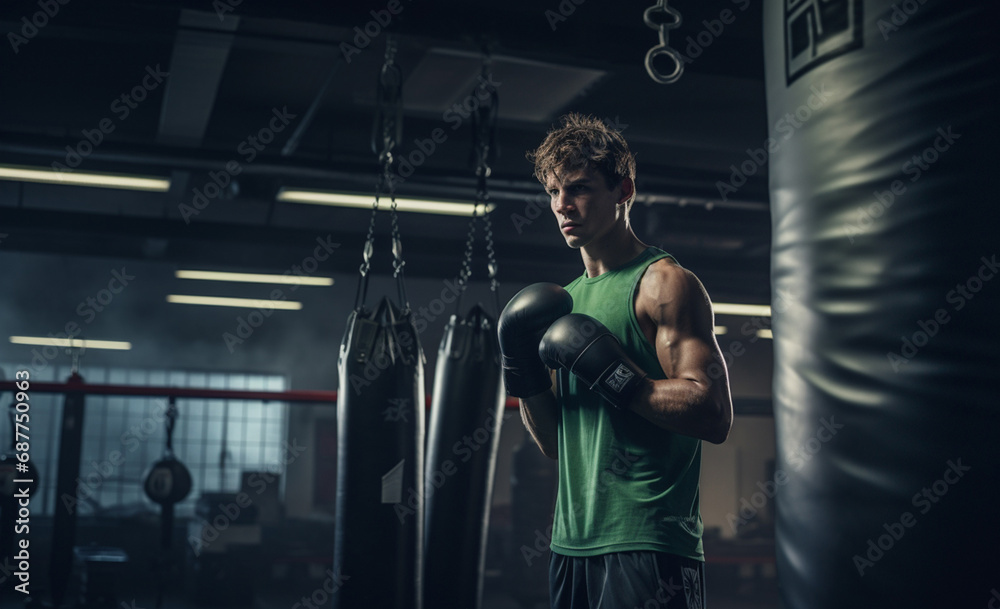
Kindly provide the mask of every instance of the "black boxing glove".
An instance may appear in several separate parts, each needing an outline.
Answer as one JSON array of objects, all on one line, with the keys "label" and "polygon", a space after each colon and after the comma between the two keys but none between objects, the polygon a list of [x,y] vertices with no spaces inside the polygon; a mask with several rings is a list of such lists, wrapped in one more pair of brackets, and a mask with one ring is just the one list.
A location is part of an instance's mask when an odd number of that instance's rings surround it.
[{"label": "black boxing glove", "polygon": [[554,369],[561,367],[578,376],[588,388],[597,392],[618,409],[625,410],[648,376],[625,352],[617,338],[598,320],[584,314],[568,314],[551,324],[540,341],[539,354],[544,364]]},{"label": "black boxing glove", "polygon": [[521,398],[537,395],[551,388],[551,378],[539,355],[539,343],[542,335],[552,322],[568,314],[573,308],[572,296],[560,286],[552,283],[535,283],[521,290],[507,304],[498,320],[498,335],[501,352],[504,382],[509,395]]}]

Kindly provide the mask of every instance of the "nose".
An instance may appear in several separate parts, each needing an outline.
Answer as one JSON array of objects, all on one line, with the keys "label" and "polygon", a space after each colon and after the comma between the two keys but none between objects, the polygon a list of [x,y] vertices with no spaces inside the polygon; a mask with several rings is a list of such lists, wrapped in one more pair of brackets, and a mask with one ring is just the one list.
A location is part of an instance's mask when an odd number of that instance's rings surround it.
[{"label": "nose", "polygon": [[575,207],[572,202],[572,198],[564,191],[559,191],[559,193],[552,196],[551,204],[553,212],[558,215],[561,214],[565,214],[566,212],[575,210]]}]

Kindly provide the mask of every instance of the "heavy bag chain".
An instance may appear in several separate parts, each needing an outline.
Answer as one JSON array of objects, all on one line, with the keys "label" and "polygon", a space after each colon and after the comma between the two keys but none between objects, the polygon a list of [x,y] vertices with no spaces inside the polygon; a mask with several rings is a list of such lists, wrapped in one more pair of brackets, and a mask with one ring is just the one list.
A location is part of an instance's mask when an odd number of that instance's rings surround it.
[{"label": "heavy bag chain", "polygon": [[460,274],[460,289],[456,304],[456,311],[460,309],[461,298],[472,275],[472,260],[475,230],[480,208],[483,215],[488,262],[487,267],[491,290],[494,296],[498,315],[500,310],[498,282],[497,277],[498,266],[495,255],[487,181],[491,173],[491,166],[496,156],[496,137],[498,106],[498,95],[495,88],[486,89],[486,83],[492,82],[491,75],[491,61],[488,55],[484,58],[479,85],[488,95],[472,113],[473,145],[472,152],[477,182],[475,203],[469,225],[464,257]]},{"label": "heavy bag chain", "polygon": [[165,414],[166,418],[166,452],[168,456],[173,456],[172,440],[176,419],[178,416],[178,410],[176,406],[176,397],[171,395],[168,399],[168,407]]},{"label": "heavy bag chain", "polygon": [[[682,75],[684,68],[682,57],[676,50],[669,46],[669,30],[678,28],[682,23],[682,16],[678,11],[668,6],[668,0],[658,0],[657,4],[644,10],[643,19],[648,27],[658,31],[659,37],[659,44],[651,48],[645,56],[645,67],[647,72],[654,81],[661,84],[670,84],[676,82]],[[660,73],[653,66],[654,59],[661,55],[666,55],[674,64],[674,70],[666,75]]]},{"label": "heavy bag chain", "polygon": [[405,264],[402,255],[402,245],[399,230],[392,168],[395,161],[395,152],[402,138],[402,73],[395,61],[397,48],[395,40],[391,35],[387,37],[385,60],[378,78],[376,92],[376,109],[371,140],[372,151],[378,156],[381,172],[376,181],[372,211],[363,253],[363,261],[359,270],[361,277],[356,295],[355,310],[361,305],[366,297],[369,273],[374,249],[374,231],[378,208],[383,189],[387,189],[391,202],[392,247],[394,276],[397,280],[400,305],[406,310],[409,306],[403,281],[403,268]]}]

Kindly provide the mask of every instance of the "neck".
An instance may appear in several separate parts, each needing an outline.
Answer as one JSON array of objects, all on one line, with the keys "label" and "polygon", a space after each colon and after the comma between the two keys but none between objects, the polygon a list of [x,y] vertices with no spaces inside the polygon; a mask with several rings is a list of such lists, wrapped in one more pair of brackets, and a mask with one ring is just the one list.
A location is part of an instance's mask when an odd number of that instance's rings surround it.
[{"label": "neck", "polygon": [[633,259],[649,247],[638,239],[627,224],[623,222],[618,222],[613,229],[599,239],[581,248],[581,253],[588,277],[592,278],[619,267]]}]

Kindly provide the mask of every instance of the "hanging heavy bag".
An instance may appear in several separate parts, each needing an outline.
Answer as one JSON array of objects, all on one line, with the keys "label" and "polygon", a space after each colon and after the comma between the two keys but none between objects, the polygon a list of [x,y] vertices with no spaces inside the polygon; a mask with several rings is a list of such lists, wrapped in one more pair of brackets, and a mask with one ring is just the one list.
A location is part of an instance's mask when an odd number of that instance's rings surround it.
[{"label": "hanging heavy bag", "polygon": [[[73,564],[73,548],[76,538],[77,510],[77,483],[80,473],[84,415],[86,395],[70,388],[65,395],[60,424],[59,451],[55,492],[57,498],[54,509],[50,569],[49,567],[51,586],[50,595],[53,606],[60,607],[67,591]],[[67,385],[77,385],[82,388],[84,380],[75,370],[67,381]]]},{"label": "hanging heavy bag", "polygon": [[777,467],[785,481],[777,486],[777,565],[783,605],[790,609],[989,606],[1000,568],[995,542],[1000,536],[996,512],[996,430],[1000,425],[996,385],[996,349],[1000,341],[996,304],[999,291],[995,167],[999,160],[997,4],[993,2],[947,2],[943,0],[840,0],[792,2],[769,0],[764,5],[766,83],[769,120],[770,186],[774,232],[772,269]]},{"label": "hanging heavy bag", "polygon": [[170,549],[171,545],[174,515],[174,505],[184,500],[192,490],[192,477],[185,465],[175,457],[172,447],[173,432],[177,416],[177,410],[174,397],[171,396],[166,414],[166,442],[164,456],[150,467],[145,474],[143,489],[148,498],[161,506],[161,548],[166,551]]},{"label": "hanging heavy bag", "polygon": [[412,609],[418,605],[423,521],[423,446],[424,436],[423,357],[412,316],[385,298],[374,311],[358,308],[351,314],[340,350],[338,404],[338,463],[334,573],[348,578],[333,591],[334,607],[340,609]]},{"label": "hanging heavy bag", "polygon": [[500,355],[495,322],[480,305],[475,305],[463,319],[452,314],[439,348],[434,385],[425,480],[426,502],[424,603],[426,607],[478,608],[481,604],[487,533],[501,423],[506,396],[501,379]]}]

